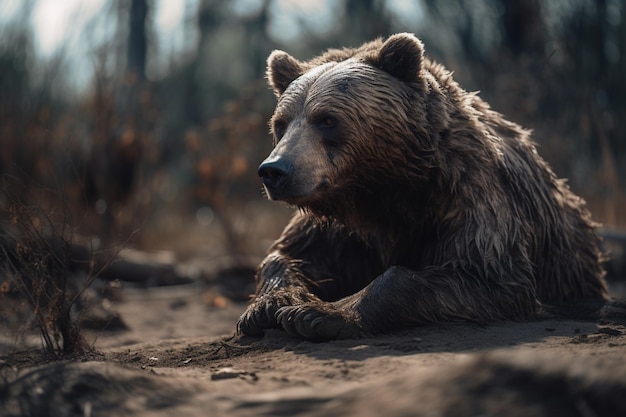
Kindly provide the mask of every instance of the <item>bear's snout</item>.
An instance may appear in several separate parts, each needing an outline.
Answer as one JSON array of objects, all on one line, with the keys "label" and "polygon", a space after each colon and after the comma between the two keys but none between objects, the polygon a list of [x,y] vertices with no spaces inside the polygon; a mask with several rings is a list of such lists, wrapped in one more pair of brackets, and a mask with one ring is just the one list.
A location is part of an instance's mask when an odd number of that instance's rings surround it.
[{"label": "bear's snout", "polygon": [[286,181],[293,169],[293,165],[283,157],[270,157],[261,164],[258,169],[258,174],[261,178],[266,189],[271,198],[274,199],[283,187],[287,181]]}]

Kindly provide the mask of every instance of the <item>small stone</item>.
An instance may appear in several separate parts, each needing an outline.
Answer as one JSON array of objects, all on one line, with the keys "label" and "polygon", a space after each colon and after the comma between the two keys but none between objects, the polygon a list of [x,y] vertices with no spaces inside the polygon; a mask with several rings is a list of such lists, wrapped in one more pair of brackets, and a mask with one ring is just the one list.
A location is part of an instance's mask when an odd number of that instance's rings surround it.
[{"label": "small stone", "polygon": [[596,333],[601,334],[606,334],[612,336],[617,336],[622,335],[622,332],[619,330],[608,327],[607,327],[598,328],[598,329]]},{"label": "small stone", "polygon": [[246,374],[246,372],[233,368],[227,367],[226,368],[222,368],[218,370],[211,375],[211,379],[214,380],[220,380],[236,378],[244,374]]}]

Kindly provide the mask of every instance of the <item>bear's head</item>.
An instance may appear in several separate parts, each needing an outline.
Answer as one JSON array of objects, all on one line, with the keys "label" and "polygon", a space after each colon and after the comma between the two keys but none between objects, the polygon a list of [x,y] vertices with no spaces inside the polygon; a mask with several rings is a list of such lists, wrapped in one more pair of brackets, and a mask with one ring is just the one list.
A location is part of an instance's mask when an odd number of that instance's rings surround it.
[{"label": "bear's head", "polygon": [[302,62],[282,51],[274,51],[268,59],[268,80],[279,100],[270,123],[275,147],[258,169],[269,198],[281,200],[326,216],[335,216],[334,208],[340,204],[356,206],[356,199],[379,187],[403,186],[427,175],[426,170],[430,164],[418,162],[428,158],[432,149],[425,117],[424,97],[426,93],[422,42],[410,34],[397,34],[384,41],[378,40],[353,50],[332,50],[312,61]]}]

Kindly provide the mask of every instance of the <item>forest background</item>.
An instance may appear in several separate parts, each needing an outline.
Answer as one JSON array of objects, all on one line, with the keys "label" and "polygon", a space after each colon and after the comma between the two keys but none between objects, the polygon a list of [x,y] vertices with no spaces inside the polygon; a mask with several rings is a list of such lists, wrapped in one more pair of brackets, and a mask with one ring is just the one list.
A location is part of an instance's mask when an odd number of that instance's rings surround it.
[{"label": "forest background", "polygon": [[480,1],[444,0],[337,0],[315,1],[261,0],[118,0],[104,1],[3,0],[0,5],[0,230],[7,234],[18,221],[16,201],[31,218],[33,226],[55,225],[65,239],[86,242],[95,249],[121,245],[151,251],[171,251],[179,257],[229,258],[236,263],[254,263],[287,222],[291,209],[264,201],[256,168],[272,148],[267,126],[275,100],[264,79],[265,61],[272,49],[280,48],[303,60],[331,47],[357,46],[365,41],[403,31],[413,32],[424,41],[428,55],[448,67],[466,90],[476,91],[498,111],[533,131],[540,153],[561,177],[569,178],[570,187],[588,201],[595,219],[612,231],[626,227],[626,4],[618,0],[488,0]]}]

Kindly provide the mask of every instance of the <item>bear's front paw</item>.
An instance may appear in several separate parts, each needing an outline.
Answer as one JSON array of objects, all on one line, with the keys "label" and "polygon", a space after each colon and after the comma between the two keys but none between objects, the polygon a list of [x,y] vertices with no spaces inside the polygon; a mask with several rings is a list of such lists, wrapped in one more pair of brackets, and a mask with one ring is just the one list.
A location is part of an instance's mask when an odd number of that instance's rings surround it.
[{"label": "bear's front paw", "polygon": [[252,336],[262,336],[265,329],[280,327],[276,318],[278,310],[282,307],[297,305],[307,302],[317,300],[316,297],[299,288],[290,287],[286,287],[263,294],[257,296],[255,300],[251,303],[239,319],[237,323],[237,333]]},{"label": "bear's front paw", "polygon": [[362,336],[363,332],[356,322],[349,319],[343,314],[329,305],[312,303],[295,306],[283,307],[278,310],[276,318],[279,325],[289,334],[293,336],[303,338],[312,341],[325,341],[329,340],[357,338]]},{"label": "bear's front paw", "polygon": [[262,336],[264,333],[264,329],[279,327],[276,320],[276,312],[284,304],[280,304],[276,298],[267,296],[263,296],[258,298],[251,304],[241,316],[237,323],[237,333],[252,336]]}]

